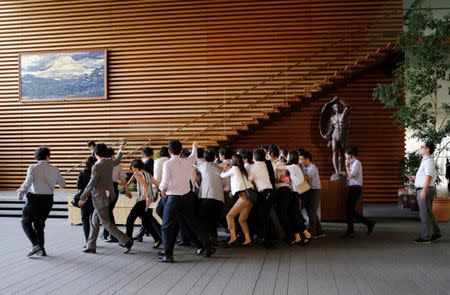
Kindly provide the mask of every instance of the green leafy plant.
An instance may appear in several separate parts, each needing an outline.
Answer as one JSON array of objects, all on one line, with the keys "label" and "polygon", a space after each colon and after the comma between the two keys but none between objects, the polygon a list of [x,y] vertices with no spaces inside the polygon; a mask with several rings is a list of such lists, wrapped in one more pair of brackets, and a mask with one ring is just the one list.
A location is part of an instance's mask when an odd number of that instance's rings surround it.
[{"label": "green leafy plant", "polygon": [[136,184],[137,183],[133,182],[131,183],[130,183],[128,187],[129,189],[129,191],[136,191],[137,189]]},{"label": "green leafy plant", "polygon": [[408,175],[415,175],[420,165],[420,164],[422,157],[417,151],[415,152],[410,152],[406,153],[405,157],[401,160],[401,165],[402,169],[401,172],[400,177],[405,186],[409,185],[413,185],[413,183],[408,177]]},{"label": "green leafy plant", "polygon": [[[377,86],[373,92],[373,98],[383,103],[386,107],[396,109],[394,116],[395,121],[404,127],[412,130],[412,137],[416,138],[421,141],[430,141],[437,145],[435,155],[437,159],[442,151],[447,149],[447,144],[440,145],[450,131],[450,105],[442,101],[442,97],[438,97],[438,92],[446,81],[450,81],[450,13],[439,19],[433,17],[431,10],[418,8],[410,11],[405,22],[405,30],[398,36],[397,46],[404,57],[397,65],[392,83]],[[410,160],[407,154],[406,163]]]}]

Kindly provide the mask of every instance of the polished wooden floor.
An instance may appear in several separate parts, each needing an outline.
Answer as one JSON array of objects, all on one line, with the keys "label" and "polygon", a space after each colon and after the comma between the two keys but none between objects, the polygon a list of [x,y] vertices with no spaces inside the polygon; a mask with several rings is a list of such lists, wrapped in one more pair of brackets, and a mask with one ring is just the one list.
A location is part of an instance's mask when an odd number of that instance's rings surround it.
[{"label": "polished wooden floor", "polygon": [[156,261],[157,251],[152,248],[153,243],[149,237],[142,243],[136,243],[130,254],[124,254],[119,246],[100,241],[96,254],[86,254],[81,252],[83,236],[81,226],[71,226],[63,219],[48,219],[46,229],[47,257],[25,257],[31,247],[21,228],[20,218],[0,218],[0,294],[215,294],[325,294],[450,294],[450,226],[446,223],[440,223],[443,233],[448,235],[439,242],[431,245],[417,245],[411,242],[416,238],[420,225],[413,213],[410,217],[399,219],[378,218],[374,234],[368,238],[364,227],[357,227],[358,233],[356,238],[348,240],[338,238],[344,229],[344,224],[332,223],[324,224],[328,238],[313,241],[308,247],[282,245],[270,251],[259,247],[251,249],[219,249],[215,257],[207,259],[194,256],[192,248],[176,248],[175,253],[176,264],[161,264]]}]

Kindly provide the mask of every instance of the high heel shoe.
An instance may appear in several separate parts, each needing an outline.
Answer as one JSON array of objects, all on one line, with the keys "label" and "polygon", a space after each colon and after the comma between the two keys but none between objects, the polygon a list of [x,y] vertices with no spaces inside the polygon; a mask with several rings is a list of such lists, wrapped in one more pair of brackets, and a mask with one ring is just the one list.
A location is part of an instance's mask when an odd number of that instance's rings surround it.
[{"label": "high heel shoe", "polygon": [[302,243],[300,243],[304,246],[305,246],[311,242],[312,238],[313,237],[307,238],[305,237],[302,241]]},{"label": "high heel shoe", "polygon": [[249,248],[253,247],[253,246],[252,242],[247,242],[249,243],[245,243],[240,246],[244,248]]},{"label": "high heel shoe", "polygon": [[300,238],[301,239],[291,241],[291,245],[297,245],[302,243],[302,239]]},{"label": "high heel shoe", "polygon": [[234,240],[233,242],[229,242],[224,245],[224,248],[231,248],[236,247],[240,244],[239,243],[238,239]]}]

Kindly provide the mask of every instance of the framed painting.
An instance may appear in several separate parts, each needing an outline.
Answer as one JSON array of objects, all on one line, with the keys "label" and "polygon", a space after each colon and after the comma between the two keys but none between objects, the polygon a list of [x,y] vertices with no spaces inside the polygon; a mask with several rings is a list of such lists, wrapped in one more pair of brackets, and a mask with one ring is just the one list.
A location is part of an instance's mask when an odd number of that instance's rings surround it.
[{"label": "framed painting", "polygon": [[42,102],[53,101],[107,99],[107,49],[95,49],[93,50],[62,51],[19,53],[19,100],[22,102]]}]

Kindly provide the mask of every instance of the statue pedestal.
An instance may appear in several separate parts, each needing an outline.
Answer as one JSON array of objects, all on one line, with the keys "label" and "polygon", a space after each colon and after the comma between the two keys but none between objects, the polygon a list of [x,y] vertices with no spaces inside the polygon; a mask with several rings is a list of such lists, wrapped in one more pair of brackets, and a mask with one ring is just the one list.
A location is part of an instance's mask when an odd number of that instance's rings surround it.
[{"label": "statue pedestal", "polygon": [[[347,191],[348,193],[347,185],[345,180],[339,180],[335,181],[327,180],[321,180],[322,188],[322,196],[320,205],[321,211],[321,221],[345,221],[346,215],[346,211]],[[362,203],[361,199],[356,206],[358,212],[362,212]]]}]

